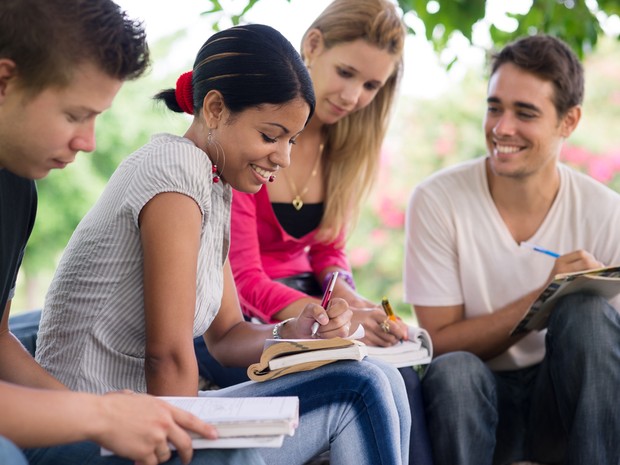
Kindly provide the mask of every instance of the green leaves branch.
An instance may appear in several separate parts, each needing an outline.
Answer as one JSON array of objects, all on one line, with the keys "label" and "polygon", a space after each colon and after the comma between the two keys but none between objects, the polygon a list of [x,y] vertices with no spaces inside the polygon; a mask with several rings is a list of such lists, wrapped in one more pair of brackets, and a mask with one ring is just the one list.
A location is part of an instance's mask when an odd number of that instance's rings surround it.
[{"label": "green leaves branch", "polygon": [[[493,45],[499,48],[520,36],[544,32],[560,37],[568,43],[581,58],[591,52],[598,42],[598,37],[604,33],[602,24],[609,16],[620,15],[620,2],[616,0],[533,0],[530,9],[524,14],[507,13],[507,16],[516,20],[518,25],[514,31],[505,31],[492,24],[488,26]],[[446,48],[451,37],[459,33],[471,43],[475,26],[485,19],[488,0],[396,0],[404,15],[411,14],[417,16],[424,24],[426,38],[438,53]],[[206,0],[212,6],[202,14],[217,14],[229,18],[234,25],[242,23],[245,14],[261,0],[246,0],[245,6],[239,14],[228,14],[219,0]],[[219,31],[219,18],[214,23],[214,28]],[[419,33],[409,26],[409,33],[414,34]]]}]

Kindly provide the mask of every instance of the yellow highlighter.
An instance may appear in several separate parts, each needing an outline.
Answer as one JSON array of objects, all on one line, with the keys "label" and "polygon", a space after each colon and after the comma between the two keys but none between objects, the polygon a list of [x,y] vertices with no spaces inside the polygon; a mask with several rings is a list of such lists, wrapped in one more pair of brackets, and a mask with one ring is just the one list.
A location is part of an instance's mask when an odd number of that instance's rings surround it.
[{"label": "yellow highlighter", "polygon": [[396,321],[396,317],[387,297],[383,297],[381,304],[387,316],[390,321]]}]

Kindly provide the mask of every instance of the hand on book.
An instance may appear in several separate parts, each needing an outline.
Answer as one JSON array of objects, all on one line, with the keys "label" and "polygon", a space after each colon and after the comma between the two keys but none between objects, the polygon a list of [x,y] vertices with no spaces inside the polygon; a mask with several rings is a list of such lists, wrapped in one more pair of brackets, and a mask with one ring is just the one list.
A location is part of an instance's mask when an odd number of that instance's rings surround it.
[{"label": "hand on book", "polygon": [[606,267],[602,267],[555,275],[553,280],[544,288],[510,333],[511,336],[520,335],[532,330],[541,330],[547,327],[549,317],[559,299],[564,296],[575,293],[586,293],[598,295],[610,301],[616,298],[620,292],[620,266],[613,265]]},{"label": "hand on book", "polygon": [[386,314],[381,307],[375,307],[370,309],[353,309],[353,315],[352,319],[353,327],[357,327],[359,323],[364,327],[365,336],[360,340],[368,345],[373,346],[385,347],[394,345],[402,340],[407,340],[408,336],[408,327],[400,318],[390,319],[386,318]]},{"label": "hand on book", "polygon": [[352,312],[349,308],[348,304],[342,299],[333,297],[327,306],[327,310],[316,304],[308,304],[302,311],[299,316],[282,327],[281,337],[285,339],[304,339],[312,337],[312,326],[315,322],[319,323],[318,331],[314,337],[324,339],[338,337],[346,337],[350,335]]},{"label": "hand on book", "polygon": [[90,437],[106,449],[118,455],[143,463],[160,462],[170,457],[169,442],[176,448],[183,463],[189,463],[193,452],[189,432],[195,433],[202,437],[213,439],[217,437],[216,429],[185,410],[181,410],[158,398],[144,394],[134,394],[127,391],[110,393],[96,397],[99,403],[99,423],[94,428],[97,432]]}]

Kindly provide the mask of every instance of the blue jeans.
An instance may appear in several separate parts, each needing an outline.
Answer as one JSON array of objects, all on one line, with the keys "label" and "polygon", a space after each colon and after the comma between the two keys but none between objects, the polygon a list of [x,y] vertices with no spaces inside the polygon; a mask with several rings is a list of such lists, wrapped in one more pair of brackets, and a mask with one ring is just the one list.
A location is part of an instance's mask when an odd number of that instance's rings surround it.
[{"label": "blue jeans", "polygon": [[18,338],[31,355],[34,357],[36,348],[37,335],[41,316],[41,309],[37,309],[14,315],[9,317],[9,327],[13,335]]},{"label": "blue jeans", "polygon": [[300,465],[329,449],[331,463],[341,465],[396,465],[408,463],[409,437],[411,418],[408,408],[402,408],[407,403],[407,396],[402,378],[396,369],[379,361],[367,359],[361,362],[339,361],[311,371],[297,373],[259,383],[247,382],[219,390],[200,392],[205,396],[243,397],[248,396],[298,396],[300,400],[300,424],[294,436],[286,438],[281,449],[259,449],[267,464]]},{"label": "blue jeans", "polygon": [[567,465],[620,464],[620,403],[617,392],[620,385],[620,315],[601,297],[583,294],[572,294],[561,299],[550,317],[546,340],[546,353],[542,362],[535,366],[508,372],[493,372],[474,354],[463,352],[449,353],[438,357],[432,362],[422,381],[429,430],[435,462],[440,465],[495,465],[527,460],[550,464],[562,463]]},{"label": "blue jeans", "polygon": [[[403,379],[395,368],[376,361],[339,362],[308,372],[291,375],[261,383],[248,382],[222,390],[204,392],[203,395],[230,396],[267,396],[286,395],[299,396],[302,419],[295,437],[285,439],[285,445],[280,449],[260,449],[269,464],[283,463],[288,465],[301,464],[324,451],[330,450],[330,460],[335,464],[407,464],[409,453],[409,434],[412,429],[410,409],[400,407],[408,404],[407,396],[416,399],[416,404],[421,403],[419,381],[415,374],[415,386],[407,392],[403,383]],[[118,457],[99,457],[99,446],[93,443],[87,442],[47,448],[30,449],[25,452],[33,465],[72,464],[118,465],[132,463]],[[242,463],[247,464],[261,463],[255,450],[231,451],[205,450],[196,452],[192,464]],[[416,454],[422,457],[430,456],[426,439]],[[29,319],[25,322],[28,327],[37,328]],[[166,463],[175,464],[180,463],[177,457]]]},{"label": "blue jeans", "polygon": [[[430,443],[424,413],[420,380],[417,373],[411,367],[398,369],[404,381],[407,393],[409,410],[412,418],[412,424],[410,434],[409,459],[408,465],[433,465]],[[208,351],[203,338],[199,337],[194,340],[194,346],[201,376],[213,382],[220,387],[227,387],[248,381],[247,369],[236,367],[224,367],[217,362]]]},{"label": "blue jeans", "polygon": [[[222,397],[267,396],[300,396],[300,424],[294,436],[285,438],[284,445],[277,449],[212,450],[196,451],[192,464],[218,465],[231,464],[270,464],[301,465],[322,452],[329,450],[332,463],[340,465],[399,465],[407,463],[411,420],[408,409],[401,411],[396,407],[406,401],[406,394],[402,379],[397,370],[380,362],[365,361],[361,362],[337,362],[312,371],[289,375],[262,383],[248,382],[225,389],[210,391],[203,391],[200,395]],[[134,462],[116,457],[101,457],[99,445],[89,442],[46,448],[28,449],[24,451],[31,465],[129,465]],[[175,457],[165,464],[180,465],[179,457]]]},{"label": "blue jeans", "polygon": [[0,435],[0,464],[15,465],[28,465],[26,459],[20,449],[10,441],[4,437]]},{"label": "blue jeans", "polygon": [[[83,442],[73,444],[44,448],[24,449],[30,465],[134,465],[134,461],[114,456],[100,456],[100,446],[92,442]],[[226,465],[237,464],[266,465],[257,449],[226,450],[222,449],[215,449],[205,450],[195,450],[191,463],[193,465]],[[164,465],[183,465],[177,454],[173,452],[173,457]],[[13,462],[0,462],[2,464],[13,464]]]}]

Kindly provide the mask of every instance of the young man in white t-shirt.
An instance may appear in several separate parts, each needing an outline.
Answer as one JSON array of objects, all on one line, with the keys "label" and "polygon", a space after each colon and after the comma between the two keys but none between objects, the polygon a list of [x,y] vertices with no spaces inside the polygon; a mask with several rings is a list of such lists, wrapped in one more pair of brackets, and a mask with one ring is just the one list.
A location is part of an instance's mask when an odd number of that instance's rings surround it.
[{"label": "young man in white t-shirt", "polygon": [[[510,337],[510,332],[554,275],[620,263],[620,251],[616,237],[620,228],[620,195],[557,161],[564,141],[580,121],[583,95],[583,69],[574,53],[560,40],[544,35],[524,38],[509,45],[493,57],[484,126],[488,155],[439,172],[416,187],[408,205],[405,275],[405,299],[413,305],[420,324],[432,334],[436,356],[423,379],[423,390],[435,464],[506,464],[523,460],[564,464],[620,463],[620,406],[616,394],[620,386],[620,305],[592,295],[577,294],[563,298],[550,317],[548,330]],[[558,253],[558,259],[520,246],[525,240]]]}]

